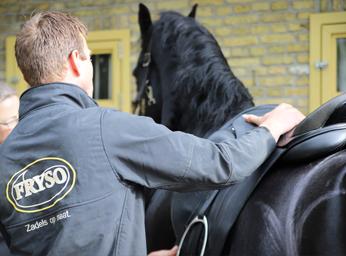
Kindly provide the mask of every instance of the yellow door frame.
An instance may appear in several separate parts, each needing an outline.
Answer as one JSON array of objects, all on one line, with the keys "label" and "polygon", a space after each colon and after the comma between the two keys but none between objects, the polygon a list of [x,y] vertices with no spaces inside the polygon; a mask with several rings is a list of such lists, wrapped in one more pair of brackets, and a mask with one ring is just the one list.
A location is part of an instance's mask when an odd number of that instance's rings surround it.
[{"label": "yellow door frame", "polygon": [[[309,97],[309,110],[312,111],[329,99],[337,95],[336,82],[336,39],[345,36],[346,12],[333,12],[335,13],[312,14],[310,17],[310,74]],[[315,67],[320,65],[320,67]]]}]

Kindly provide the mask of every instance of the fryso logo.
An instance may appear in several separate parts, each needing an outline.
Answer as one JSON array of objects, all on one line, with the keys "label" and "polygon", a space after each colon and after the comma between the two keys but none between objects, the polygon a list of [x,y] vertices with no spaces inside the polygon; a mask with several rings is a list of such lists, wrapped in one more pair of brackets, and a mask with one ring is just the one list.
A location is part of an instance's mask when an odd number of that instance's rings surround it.
[{"label": "fryso logo", "polygon": [[64,159],[52,157],[47,157],[35,161],[13,175],[8,183],[6,192],[7,198],[17,211],[31,213],[45,210],[52,207],[66,196],[72,189],[75,183],[76,177],[76,173],[72,166]]}]

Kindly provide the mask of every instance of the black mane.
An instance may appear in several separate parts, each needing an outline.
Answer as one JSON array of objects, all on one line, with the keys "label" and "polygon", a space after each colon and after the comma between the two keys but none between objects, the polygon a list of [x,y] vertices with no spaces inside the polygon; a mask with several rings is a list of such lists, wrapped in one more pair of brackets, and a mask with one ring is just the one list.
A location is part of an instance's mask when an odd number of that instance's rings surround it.
[{"label": "black mane", "polygon": [[193,18],[183,16],[175,12],[163,12],[160,19],[154,24],[152,33],[153,37],[165,52],[169,52],[169,70],[177,72],[175,78],[172,82],[171,88],[172,96],[175,100],[172,124],[173,129],[181,130],[203,136],[217,129],[229,119],[246,108],[253,106],[252,97],[242,83],[232,72],[220,49],[219,45],[211,34]]}]

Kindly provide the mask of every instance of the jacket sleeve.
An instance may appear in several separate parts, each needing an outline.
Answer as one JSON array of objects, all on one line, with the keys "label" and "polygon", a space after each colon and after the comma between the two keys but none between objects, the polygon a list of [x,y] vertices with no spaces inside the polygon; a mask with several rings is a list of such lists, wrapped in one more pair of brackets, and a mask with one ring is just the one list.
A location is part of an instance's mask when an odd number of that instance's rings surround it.
[{"label": "jacket sleeve", "polygon": [[108,109],[105,109],[101,121],[101,134],[106,154],[113,169],[122,181],[139,184],[151,188],[158,188],[179,191],[189,191],[216,188],[222,187],[241,180],[255,171],[270,154],[275,147],[275,142],[269,131],[264,128],[256,128],[240,138],[235,139],[228,136],[218,143],[181,132],[173,132],[164,126],[157,124],[150,118],[136,116]]}]

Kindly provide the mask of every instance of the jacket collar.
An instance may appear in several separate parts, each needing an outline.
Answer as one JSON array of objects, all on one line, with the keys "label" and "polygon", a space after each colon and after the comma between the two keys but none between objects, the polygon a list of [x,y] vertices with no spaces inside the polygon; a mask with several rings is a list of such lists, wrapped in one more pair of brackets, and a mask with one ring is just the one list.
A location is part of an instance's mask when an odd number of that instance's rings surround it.
[{"label": "jacket collar", "polygon": [[19,116],[22,118],[27,114],[32,111],[48,105],[55,104],[66,104],[80,108],[88,108],[98,106],[94,100],[88,96],[86,92],[76,85],[64,83],[51,83],[33,87],[27,90],[21,95],[20,100]]}]

